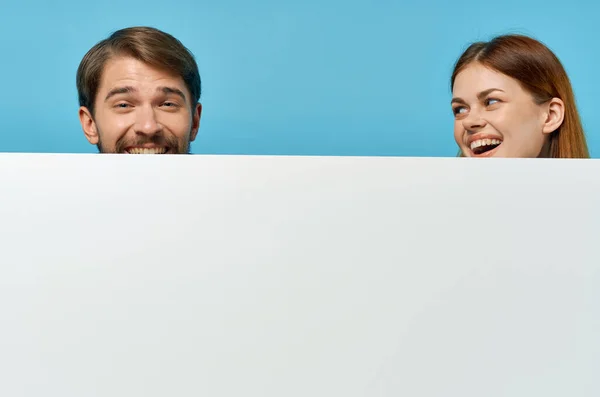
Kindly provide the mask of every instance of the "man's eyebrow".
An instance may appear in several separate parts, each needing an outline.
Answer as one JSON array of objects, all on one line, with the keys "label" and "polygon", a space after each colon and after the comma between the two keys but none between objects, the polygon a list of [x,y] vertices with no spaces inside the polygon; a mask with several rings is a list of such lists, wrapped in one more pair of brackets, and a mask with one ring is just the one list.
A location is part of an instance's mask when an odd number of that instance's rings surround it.
[{"label": "man's eyebrow", "polygon": [[105,102],[106,101],[112,97],[119,94],[125,94],[129,93],[136,92],[135,88],[130,86],[126,86],[124,87],[117,87],[110,90],[105,98]]},{"label": "man's eyebrow", "polygon": [[174,94],[179,96],[186,102],[187,102],[186,97],[183,91],[177,88],[164,86],[165,87],[158,87],[157,90],[162,92],[165,94]]}]

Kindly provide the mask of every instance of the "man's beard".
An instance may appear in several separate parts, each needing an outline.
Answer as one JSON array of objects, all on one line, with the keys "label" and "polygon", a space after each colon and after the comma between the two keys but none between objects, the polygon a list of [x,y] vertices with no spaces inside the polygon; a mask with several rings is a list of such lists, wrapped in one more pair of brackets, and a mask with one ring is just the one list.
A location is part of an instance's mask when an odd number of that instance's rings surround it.
[{"label": "man's beard", "polygon": [[[135,146],[140,146],[149,144],[153,144],[159,146],[167,146],[169,150],[168,154],[190,154],[191,146],[191,141],[182,139],[181,141],[176,138],[172,137],[167,138],[162,136],[157,136],[155,135],[150,138],[142,138],[135,140],[129,140],[124,137],[117,141],[114,148],[105,148],[102,143],[101,134],[98,134],[99,139],[97,145],[98,152],[103,154],[116,153],[125,153],[125,148]],[[191,134],[191,131],[188,135],[188,138]]]}]

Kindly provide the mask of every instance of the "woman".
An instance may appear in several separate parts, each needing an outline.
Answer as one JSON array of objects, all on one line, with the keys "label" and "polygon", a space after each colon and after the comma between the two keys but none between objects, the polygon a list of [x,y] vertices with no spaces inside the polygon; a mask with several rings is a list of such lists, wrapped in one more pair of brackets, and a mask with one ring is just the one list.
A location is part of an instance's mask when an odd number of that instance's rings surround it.
[{"label": "woman", "polygon": [[455,116],[454,135],[462,157],[589,158],[589,152],[569,79],[559,59],[543,44],[531,38],[520,35],[504,35],[487,42],[475,42],[464,52],[455,65],[451,80],[452,98],[451,105]]}]

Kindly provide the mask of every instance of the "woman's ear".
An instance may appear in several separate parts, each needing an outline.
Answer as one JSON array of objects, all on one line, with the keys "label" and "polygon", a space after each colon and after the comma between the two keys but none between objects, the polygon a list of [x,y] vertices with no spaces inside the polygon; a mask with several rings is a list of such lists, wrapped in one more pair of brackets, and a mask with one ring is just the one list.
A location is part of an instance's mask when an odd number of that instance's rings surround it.
[{"label": "woman's ear", "polygon": [[557,130],[562,124],[564,120],[565,107],[564,103],[561,99],[557,98],[552,98],[547,105],[547,109],[543,126],[543,133],[549,134]]}]

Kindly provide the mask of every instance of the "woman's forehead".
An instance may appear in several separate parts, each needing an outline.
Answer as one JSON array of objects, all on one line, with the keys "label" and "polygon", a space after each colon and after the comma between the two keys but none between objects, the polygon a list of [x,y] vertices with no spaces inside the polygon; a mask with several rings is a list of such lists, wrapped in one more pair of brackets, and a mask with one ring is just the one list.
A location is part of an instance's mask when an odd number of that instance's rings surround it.
[{"label": "woman's forehead", "polygon": [[493,89],[499,89],[508,93],[522,91],[521,87],[517,80],[493,69],[478,63],[472,63],[458,73],[454,82],[453,91],[453,95],[459,97],[475,96],[479,93]]}]

